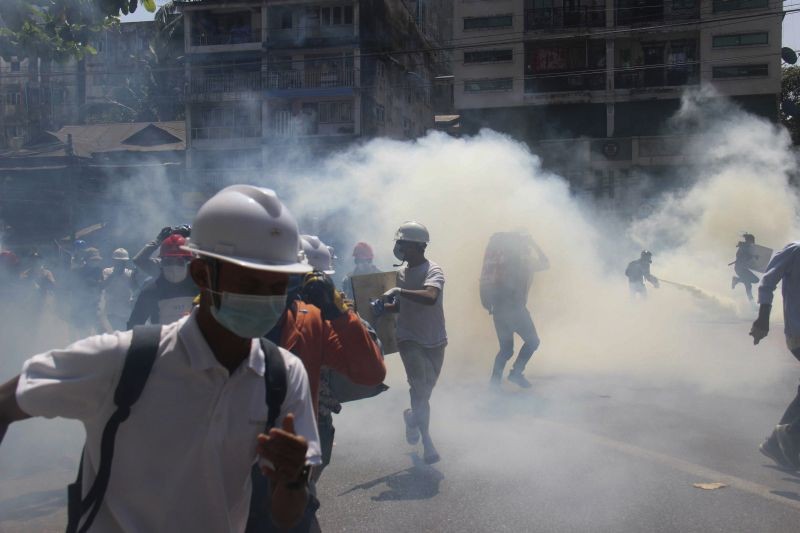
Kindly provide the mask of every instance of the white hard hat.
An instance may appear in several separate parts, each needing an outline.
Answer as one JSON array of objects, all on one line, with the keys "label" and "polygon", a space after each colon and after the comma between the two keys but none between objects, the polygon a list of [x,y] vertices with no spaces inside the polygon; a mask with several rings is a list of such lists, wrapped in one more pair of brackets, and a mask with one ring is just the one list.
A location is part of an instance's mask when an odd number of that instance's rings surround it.
[{"label": "white hard hat", "polygon": [[127,250],[123,248],[119,248],[114,250],[112,254],[112,260],[126,261],[130,260],[129,254]]},{"label": "white hard hat", "polygon": [[317,236],[307,235],[301,235],[301,243],[304,256],[308,263],[314,270],[321,271],[327,275],[331,275],[335,274],[332,264],[332,259],[331,248],[325,245]]},{"label": "white hard hat", "polygon": [[399,240],[412,242],[427,243],[430,241],[427,228],[423,225],[414,221],[406,221],[398,229],[395,234],[394,240],[399,242]]},{"label": "white hard hat", "polygon": [[201,206],[193,222],[191,236],[181,248],[201,257],[208,257],[232,263],[247,268],[293,274],[307,273],[312,269],[298,260],[299,232],[295,219],[273,190],[249,185],[234,185],[223,189]]}]

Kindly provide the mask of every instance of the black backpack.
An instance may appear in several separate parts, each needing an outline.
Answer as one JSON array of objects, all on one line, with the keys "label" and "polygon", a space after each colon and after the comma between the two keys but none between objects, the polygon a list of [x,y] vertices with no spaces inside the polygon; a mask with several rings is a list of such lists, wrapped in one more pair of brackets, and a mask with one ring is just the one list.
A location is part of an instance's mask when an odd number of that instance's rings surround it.
[{"label": "black backpack", "polygon": [[[76,481],[68,487],[68,518],[67,533],[84,533],[90,528],[100,508],[110,477],[114,451],[115,437],[120,424],[129,417],[131,408],[140,397],[157,356],[161,334],[161,325],[135,326],[130,347],[127,353],[122,372],[114,394],[114,401],[117,408],[108,421],[103,431],[101,442],[101,457],[97,477],[87,493],[86,498],[82,498],[82,481],[83,453]],[[261,341],[266,360],[266,402],[268,409],[267,431],[274,426],[287,391],[286,367],[279,349],[270,341],[263,339]],[[85,515],[86,519],[80,524]]]}]

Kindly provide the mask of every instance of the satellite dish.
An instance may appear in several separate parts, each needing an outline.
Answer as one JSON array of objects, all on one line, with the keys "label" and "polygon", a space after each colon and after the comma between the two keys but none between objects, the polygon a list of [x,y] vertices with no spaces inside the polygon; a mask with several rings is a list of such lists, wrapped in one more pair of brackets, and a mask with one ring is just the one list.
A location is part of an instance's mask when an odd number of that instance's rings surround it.
[{"label": "satellite dish", "polygon": [[798,57],[796,52],[792,48],[786,47],[781,48],[781,56],[784,62],[788,64],[793,65],[797,63]]}]

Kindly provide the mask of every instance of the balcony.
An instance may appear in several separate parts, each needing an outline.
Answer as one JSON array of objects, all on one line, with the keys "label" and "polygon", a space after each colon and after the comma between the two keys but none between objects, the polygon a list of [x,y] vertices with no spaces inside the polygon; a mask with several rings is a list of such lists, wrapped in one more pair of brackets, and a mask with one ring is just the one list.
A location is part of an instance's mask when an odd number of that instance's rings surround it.
[{"label": "balcony", "polygon": [[347,25],[327,26],[310,23],[303,26],[286,29],[269,29],[267,36],[267,45],[274,48],[319,47],[340,46],[357,42],[357,38],[354,34],[355,29],[352,24]]},{"label": "balcony", "polygon": [[605,27],[605,10],[602,6],[594,7],[585,6],[572,9],[556,8],[543,8],[529,9],[525,11],[525,30],[541,30],[571,28],[590,28]]},{"label": "balcony", "polygon": [[212,140],[235,139],[257,138],[261,136],[261,125],[250,125],[248,126],[215,126],[191,128],[191,140]]},{"label": "balcony", "polygon": [[273,90],[278,90],[340,88],[351,88],[355,87],[355,69],[340,69],[331,71],[307,70],[296,70],[274,71],[269,72],[267,76],[267,88]]},{"label": "balcony", "polygon": [[199,31],[192,34],[192,46],[198,46],[234,45],[260,42],[261,38],[261,31],[255,31],[251,28],[242,27],[244,28],[234,28],[227,32],[209,32]]},{"label": "balcony", "polygon": [[605,72],[590,71],[586,72],[575,71],[567,73],[541,73],[535,74],[525,79],[525,92],[530,94],[535,93],[570,92],[573,91],[596,91],[605,89]]},{"label": "balcony", "polygon": [[228,75],[211,75],[192,77],[189,87],[189,94],[193,97],[197,97],[201,98],[206,95],[217,95],[227,93],[235,94],[248,93],[254,97],[258,96],[258,92],[262,89],[262,80],[260,72],[251,72],[249,73],[235,73]]},{"label": "balcony", "polygon": [[699,19],[700,13],[700,2],[695,0],[618,0],[615,13],[616,25],[621,26],[638,26],[683,20]]},{"label": "balcony", "polygon": [[699,72],[699,67],[698,63],[690,64],[686,63],[667,67],[637,67],[633,69],[615,72],[615,89],[644,89],[662,87],[673,87],[699,84],[700,79]]}]

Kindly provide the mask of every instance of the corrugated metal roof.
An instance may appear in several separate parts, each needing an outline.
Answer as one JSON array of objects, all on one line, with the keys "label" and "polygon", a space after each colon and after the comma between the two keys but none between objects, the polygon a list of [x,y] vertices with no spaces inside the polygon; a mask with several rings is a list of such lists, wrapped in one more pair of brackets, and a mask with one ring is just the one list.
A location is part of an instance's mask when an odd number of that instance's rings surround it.
[{"label": "corrugated metal roof", "polygon": [[[185,122],[181,121],[163,122],[117,123],[65,126],[53,133],[62,143],[67,143],[68,135],[72,135],[73,150],[76,156],[83,157],[90,157],[94,154],[106,152],[127,151],[143,152],[162,151],[176,151],[185,150]],[[146,134],[155,142],[140,143],[131,138],[147,129]],[[157,142],[159,135],[163,136],[163,142]]]}]

